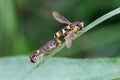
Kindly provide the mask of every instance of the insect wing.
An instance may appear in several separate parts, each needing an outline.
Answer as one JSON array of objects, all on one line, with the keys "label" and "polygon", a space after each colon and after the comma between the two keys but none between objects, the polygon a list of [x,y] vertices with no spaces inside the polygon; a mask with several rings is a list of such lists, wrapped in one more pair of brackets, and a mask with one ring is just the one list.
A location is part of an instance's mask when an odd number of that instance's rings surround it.
[{"label": "insect wing", "polygon": [[70,48],[72,45],[73,33],[75,32],[71,31],[64,39],[65,39],[65,43],[67,48]]},{"label": "insect wing", "polygon": [[53,11],[53,14],[52,14],[55,19],[59,22],[63,24],[68,24],[72,23],[68,20],[66,18],[56,11]]}]

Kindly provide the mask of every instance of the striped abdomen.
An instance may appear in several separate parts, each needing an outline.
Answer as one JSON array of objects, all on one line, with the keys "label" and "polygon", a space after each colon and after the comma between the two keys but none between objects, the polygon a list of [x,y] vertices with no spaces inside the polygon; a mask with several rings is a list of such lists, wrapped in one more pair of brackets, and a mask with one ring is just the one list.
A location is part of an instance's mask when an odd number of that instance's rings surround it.
[{"label": "striped abdomen", "polygon": [[54,40],[52,40],[50,41],[41,48],[35,52],[31,57],[30,55],[30,61],[34,63],[35,63],[37,59],[43,56],[43,55],[46,51],[47,50],[51,49],[56,47],[56,44]]},{"label": "striped abdomen", "polygon": [[55,33],[54,38],[58,38],[62,36],[66,36],[69,32],[70,30],[70,26],[69,25],[64,28]]},{"label": "striped abdomen", "polygon": [[62,42],[58,39],[62,36],[66,36],[69,32],[71,29],[69,25],[64,28],[60,30],[54,34],[54,39],[57,45],[55,46],[59,46],[61,43]]}]

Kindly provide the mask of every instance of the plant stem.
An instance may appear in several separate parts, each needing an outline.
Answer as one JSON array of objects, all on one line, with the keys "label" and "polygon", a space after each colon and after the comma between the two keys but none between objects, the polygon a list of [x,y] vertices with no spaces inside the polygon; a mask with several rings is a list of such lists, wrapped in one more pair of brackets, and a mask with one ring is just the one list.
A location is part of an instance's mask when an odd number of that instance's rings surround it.
[{"label": "plant stem", "polygon": [[120,7],[118,7],[118,8],[113,10],[106,14],[97,19],[88,25],[84,28],[83,29],[81,33],[80,32],[76,38],[81,35],[88,31],[89,30],[93,28],[97,25],[110,18],[113,16],[118,15],[116,14],[120,14]]}]

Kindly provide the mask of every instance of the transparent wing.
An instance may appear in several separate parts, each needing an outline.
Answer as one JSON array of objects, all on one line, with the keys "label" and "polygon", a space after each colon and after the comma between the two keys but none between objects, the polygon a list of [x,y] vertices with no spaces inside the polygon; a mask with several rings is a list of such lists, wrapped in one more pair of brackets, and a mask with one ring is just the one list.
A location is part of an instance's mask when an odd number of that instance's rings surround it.
[{"label": "transparent wing", "polygon": [[66,18],[56,11],[52,11],[54,12],[52,14],[55,19],[59,22],[63,24],[68,24],[72,23],[68,20]]},{"label": "transparent wing", "polygon": [[72,45],[73,33],[75,32],[71,31],[64,39],[65,39],[65,43],[67,48],[70,48]]}]

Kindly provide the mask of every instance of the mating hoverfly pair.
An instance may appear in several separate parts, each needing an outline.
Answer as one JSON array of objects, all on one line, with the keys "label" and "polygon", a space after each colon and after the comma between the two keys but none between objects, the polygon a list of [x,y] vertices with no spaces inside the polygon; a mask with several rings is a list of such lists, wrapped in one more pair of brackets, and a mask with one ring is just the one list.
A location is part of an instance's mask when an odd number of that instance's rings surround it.
[{"label": "mating hoverfly pair", "polygon": [[75,36],[77,32],[81,30],[83,28],[84,24],[84,22],[74,22],[72,23],[59,13],[55,11],[54,11],[52,15],[53,15],[53,16],[58,22],[63,24],[67,24],[68,25],[54,34],[54,39],[53,39],[46,44],[41,48],[35,52],[31,57],[30,55],[30,61],[34,63],[35,63],[37,59],[42,57],[46,50],[49,50],[57,47],[61,45],[61,40],[59,38],[62,36],[64,36],[66,47],[69,48],[71,47],[72,43],[73,36]]}]

